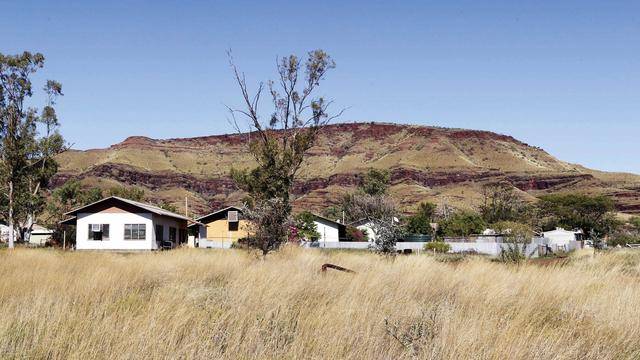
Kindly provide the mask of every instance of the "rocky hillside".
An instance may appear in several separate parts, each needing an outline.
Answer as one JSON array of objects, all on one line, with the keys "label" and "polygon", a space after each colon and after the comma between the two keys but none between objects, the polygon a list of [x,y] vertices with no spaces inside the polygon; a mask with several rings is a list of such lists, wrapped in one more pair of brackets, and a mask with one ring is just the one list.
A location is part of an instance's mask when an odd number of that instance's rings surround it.
[{"label": "rocky hillside", "polygon": [[[295,187],[295,206],[319,210],[333,203],[356,186],[360,175],[369,168],[388,168],[392,175],[391,193],[405,211],[410,212],[417,203],[427,200],[463,208],[473,207],[479,203],[482,184],[506,180],[530,199],[545,192],[578,191],[596,194],[604,193],[613,196],[620,212],[640,213],[640,175],[601,172],[560,161],[539,148],[525,144],[511,137],[490,132],[378,123],[334,124],[325,127],[317,144],[311,151],[300,173],[300,178]],[[110,187],[119,184],[136,185],[144,188],[150,201],[171,201],[181,209],[187,195],[194,213],[202,213],[220,206],[239,202],[243,195],[235,187],[229,176],[230,167],[250,167],[254,165],[239,135],[220,135],[203,137],[159,140],[142,137],[131,137],[109,148],[83,151],[68,151],[60,156],[61,170],[54,183],[58,185],[71,178],[78,178],[90,186]]]}]

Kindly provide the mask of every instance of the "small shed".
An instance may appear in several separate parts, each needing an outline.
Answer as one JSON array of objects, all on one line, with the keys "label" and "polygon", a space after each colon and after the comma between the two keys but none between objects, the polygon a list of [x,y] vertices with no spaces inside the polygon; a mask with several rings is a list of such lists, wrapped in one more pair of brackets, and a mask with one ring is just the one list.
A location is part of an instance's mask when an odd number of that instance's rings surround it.
[{"label": "small shed", "polygon": [[34,224],[32,228],[31,234],[29,238],[29,244],[37,246],[43,246],[47,244],[53,237],[54,231],[37,224]]}]

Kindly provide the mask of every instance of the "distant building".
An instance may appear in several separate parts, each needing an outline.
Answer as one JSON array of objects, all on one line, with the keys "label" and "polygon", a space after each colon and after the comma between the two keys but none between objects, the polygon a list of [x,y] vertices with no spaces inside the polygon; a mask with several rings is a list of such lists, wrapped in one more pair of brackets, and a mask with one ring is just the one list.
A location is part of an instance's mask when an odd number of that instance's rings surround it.
[{"label": "distant building", "polygon": [[53,235],[54,231],[46,228],[37,224],[34,224],[29,238],[28,244],[38,246],[43,246],[52,240]]},{"label": "distant building", "polygon": [[63,225],[76,225],[76,249],[81,250],[153,250],[165,248],[171,248],[186,242],[188,218],[149,204],[142,203],[114,196],[112,196],[79,208],[67,213],[70,218],[62,222]]},{"label": "distant building", "polygon": [[231,206],[225,208],[217,210],[211,213],[195,219],[196,223],[189,226],[191,233],[195,232],[196,242],[203,247],[224,247],[228,246],[249,235],[250,222],[244,218],[242,210],[239,207]]},{"label": "distant building", "polygon": [[0,222],[0,242],[8,242],[9,234],[9,227],[4,222]]},{"label": "distant building", "polygon": [[340,223],[318,215],[314,215],[314,223],[316,226],[317,231],[320,235],[319,242],[335,242],[344,241],[346,238],[346,225]]},{"label": "distant building", "polygon": [[544,232],[543,237],[546,243],[553,251],[558,250],[567,250],[571,248],[575,247],[575,242],[583,240],[583,234],[582,230],[570,231],[559,227],[554,230]]}]

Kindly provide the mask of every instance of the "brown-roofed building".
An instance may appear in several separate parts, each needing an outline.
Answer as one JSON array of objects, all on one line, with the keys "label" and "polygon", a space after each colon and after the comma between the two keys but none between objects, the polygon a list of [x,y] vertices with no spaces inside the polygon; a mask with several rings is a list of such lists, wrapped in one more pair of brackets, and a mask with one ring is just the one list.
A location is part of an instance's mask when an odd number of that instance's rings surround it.
[{"label": "brown-roofed building", "polygon": [[61,223],[68,225],[77,225],[76,232],[76,250],[154,250],[164,248],[171,248],[186,242],[188,218],[152,205],[112,196],[74,210],[66,214],[69,218]]}]

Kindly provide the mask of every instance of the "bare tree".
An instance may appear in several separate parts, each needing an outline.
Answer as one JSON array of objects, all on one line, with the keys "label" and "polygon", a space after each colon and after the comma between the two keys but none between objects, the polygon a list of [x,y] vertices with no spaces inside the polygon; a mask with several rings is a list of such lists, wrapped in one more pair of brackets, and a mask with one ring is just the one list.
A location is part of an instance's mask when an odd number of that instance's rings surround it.
[{"label": "bare tree", "polygon": [[382,195],[374,195],[357,193],[349,196],[345,203],[345,210],[350,213],[351,217],[359,219],[366,220],[370,225],[374,234],[374,244],[377,251],[384,254],[394,253],[395,249],[396,243],[402,236],[402,228],[398,222],[397,218],[398,214],[395,204],[390,197]]},{"label": "bare tree", "polygon": [[[240,72],[229,51],[229,60],[236,81],[241,91],[244,104],[243,108],[229,108],[232,124],[245,140],[257,166],[251,170],[232,169],[231,176],[240,188],[248,192],[253,201],[253,205],[270,221],[286,224],[290,222],[290,191],[307,152],[314,144],[323,126],[342,114],[343,110],[333,114],[328,113],[332,102],[316,96],[316,91],[327,72],[335,67],[335,63],[328,54],[321,50],[315,50],[308,53],[304,66],[296,55],[277,59],[278,80],[259,84],[255,94],[250,94],[244,73]],[[255,238],[255,241],[269,242],[267,244],[257,243],[253,246],[259,248],[265,253],[278,248],[287,238],[287,229],[282,225],[266,231],[258,230],[270,239]],[[273,109],[268,117],[261,117],[260,101],[265,88],[270,95]],[[239,123],[239,118],[244,118],[250,130],[244,134]],[[274,214],[265,214],[263,210],[273,208]],[[263,221],[257,221],[258,226],[267,226]]]}]

